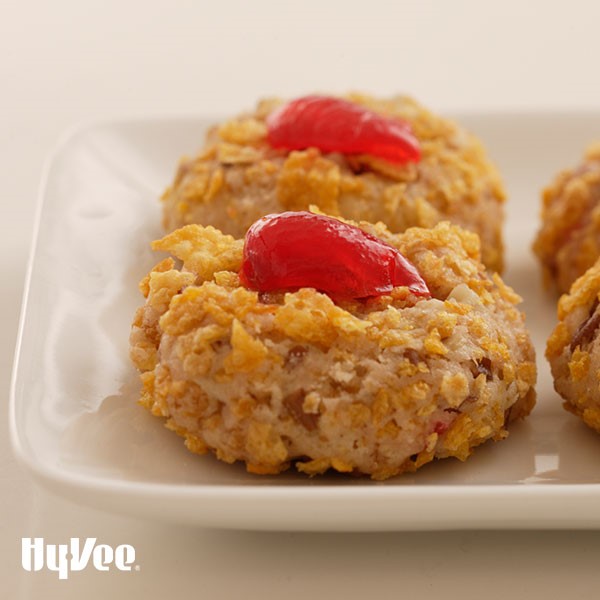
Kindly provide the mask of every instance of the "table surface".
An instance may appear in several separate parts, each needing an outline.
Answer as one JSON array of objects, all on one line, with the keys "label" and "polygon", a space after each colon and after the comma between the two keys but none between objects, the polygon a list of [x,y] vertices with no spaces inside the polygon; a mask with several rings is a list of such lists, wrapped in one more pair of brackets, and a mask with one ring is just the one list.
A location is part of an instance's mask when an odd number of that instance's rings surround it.
[{"label": "table surface", "polygon": [[[2,163],[0,293],[0,379],[2,414],[6,416],[12,358],[36,195],[43,162],[62,130],[79,122],[110,117],[236,113],[267,93],[290,97],[311,91],[367,90],[382,95],[406,91],[436,110],[600,109],[600,80],[597,75],[599,3],[580,0],[563,3],[504,1],[485,4],[474,0],[397,2],[305,1],[292,4],[261,0],[220,2],[103,0],[42,2],[1,0],[0,5],[0,78],[2,85],[0,156]],[[596,598],[599,585],[600,532],[465,532],[360,534],[258,533],[189,529],[107,514],[57,498],[33,484],[13,458],[4,424],[0,441],[0,596],[4,598],[65,598],[145,597],[150,599],[189,593],[201,598],[341,597],[362,598],[369,594],[384,598],[544,598],[568,593],[570,598]],[[21,537],[43,537],[47,543],[66,543],[70,537],[96,537],[107,545],[133,544],[137,551],[138,573],[82,571],[63,581],[47,570],[29,574],[21,568]]]}]

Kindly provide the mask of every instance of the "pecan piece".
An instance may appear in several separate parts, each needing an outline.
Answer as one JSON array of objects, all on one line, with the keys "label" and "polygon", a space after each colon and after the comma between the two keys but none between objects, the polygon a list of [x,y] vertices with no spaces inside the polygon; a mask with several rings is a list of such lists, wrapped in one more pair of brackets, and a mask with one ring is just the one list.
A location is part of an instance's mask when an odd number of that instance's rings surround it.
[{"label": "pecan piece", "polygon": [[487,357],[484,357],[480,359],[471,363],[471,371],[475,379],[481,374],[485,374],[487,382],[493,379],[492,367],[492,363],[491,359]]},{"label": "pecan piece", "polygon": [[420,356],[417,350],[416,350],[412,348],[406,348],[403,355],[410,363],[414,365],[418,365],[420,361]]},{"label": "pecan piece", "polygon": [[304,412],[303,407],[305,396],[305,391],[301,389],[287,396],[283,400],[283,404],[295,421],[309,431],[314,431],[317,427],[319,414],[308,413]]},{"label": "pecan piece", "polygon": [[307,347],[300,345],[294,345],[288,352],[285,361],[285,366],[288,368],[293,368],[301,363],[308,351]]},{"label": "pecan piece", "polygon": [[570,345],[570,351],[573,352],[578,346],[582,346],[590,343],[593,339],[600,324],[600,313],[598,301],[596,300],[590,311],[589,317],[580,325],[573,338]]}]

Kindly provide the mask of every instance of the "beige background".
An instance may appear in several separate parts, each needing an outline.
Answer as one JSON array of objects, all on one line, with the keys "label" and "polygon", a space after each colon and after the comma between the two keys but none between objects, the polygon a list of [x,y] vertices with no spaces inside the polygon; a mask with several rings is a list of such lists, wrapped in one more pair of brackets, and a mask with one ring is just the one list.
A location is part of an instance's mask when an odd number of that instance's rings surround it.
[{"label": "beige background", "polygon": [[[227,113],[251,106],[260,95],[362,89],[380,94],[408,91],[436,110],[465,109],[600,108],[600,78],[598,74],[600,2],[576,0],[570,2],[532,1],[368,1],[236,2],[97,0],[1,1],[0,6],[0,282],[0,387],[3,417],[6,413],[10,371],[36,192],[44,159],[63,130],[76,123],[105,117]],[[316,597],[365,598],[546,598],[595,599],[599,586],[600,532],[479,532],[346,535],[244,533],[175,529],[93,511],[53,497],[33,485],[11,457],[5,424],[0,433],[0,597],[7,598],[120,598],[131,597],[162,598],[188,593],[197,598],[293,598]],[[82,572],[62,583],[51,573],[26,574],[20,567],[20,541],[23,536],[43,536],[51,543],[63,543],[70,537],[94,536],[113,544],[134,543],[142,570],[134,574]]]}]

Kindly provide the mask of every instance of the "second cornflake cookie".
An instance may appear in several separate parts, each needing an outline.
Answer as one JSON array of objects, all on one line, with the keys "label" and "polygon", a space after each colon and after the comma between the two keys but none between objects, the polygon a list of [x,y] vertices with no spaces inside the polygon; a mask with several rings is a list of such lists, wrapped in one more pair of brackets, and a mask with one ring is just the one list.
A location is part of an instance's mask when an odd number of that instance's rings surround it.
[{"label": "second cornflake cookie", "polygon": [[168,231],[190,223],[210,225],[236,237],[242,237],[253,222],[266,214],[294,210],[307,210],[313,204],[325,213],[359,221],[382,222],[393,232],[400,232],[412,226],[431,227],[443,220],[449,220],[480,235],[483,261],[489,269],[501,271],[503,264],[502,230],[504,191],[497,171],[487,158],[479,141],[455,123],[435,115],[410,98],[400,97],[384,100],[354,93],[345,97],[309,96],[286,102],[276,99],[261,101],[256,110],[215,127],[208,133],[205,147],[197,157],[182,161],[172,184],[163,195],[164,223]]}]

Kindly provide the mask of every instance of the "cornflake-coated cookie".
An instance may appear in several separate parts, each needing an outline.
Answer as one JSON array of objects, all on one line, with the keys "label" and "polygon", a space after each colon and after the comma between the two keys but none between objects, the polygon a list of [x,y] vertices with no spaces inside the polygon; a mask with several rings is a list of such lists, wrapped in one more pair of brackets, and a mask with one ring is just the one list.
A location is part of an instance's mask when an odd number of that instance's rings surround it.
[{"label": "cornflake-coated cookie", "polygon": [[588,147],[583,163],[575,168],[561,172],[550,186],[543,191],[542,202],[542,224],[533,247],[535,253],[541,261],[545,282],[550,287],[555,287],[560,294],[568,292],[573,282],[595,263],[600,254],[600,142]]},{"label": "cornflake-coated cookie", "polygon": [[600,324],[600,259],[574,283],[569,293],[560,298],[558,306],[558,323],[548,340],[546,352],[546,356],[550,364],[554,380],[554,387],[564,400],[564,408],[579,416],[590,427],[600,432],[600,339],[598,335]]},{"label": "cornflake-coated cookie", "polygon": [[155,242],[153,248],[171,253],[180,263],[169,257],[158,264],[140,285],[147,302],[136,313],[131,335],[131,357],[140,371],[143,384],[141,403],[157,416],[165,417],[167,426],[185,438],[185,445],[195,453],[213,452],[224,462],[244,461],[251,473],[276,474],[295,464],[299,471],[312,475],[331,469],[385,479],[406,471],[412,471],[436,458],[455,457],[464,461],[475,447],[489,439],[504,439],[509,421],[527,415],[535,404],[535,354],[520,311],[514,306],[521,300],[496,274],[489,276],[480,260],[478,236],[444,222],[431,229],[412,228],[394,236],[383,226],[361,222],[359,227],[398,249],[419,271],[433,297],[420,299],[405,287],[395,287],[390,294],[363,300],[333,301],[329,296],[308,287],[285,293],[262,293],[243,288],[239,276],[244,243],[209,226],[188,225]]},{"label": "cornflake-coated cookie", "polygon": [[313,147],[305,150],[289,151],[271,148],[267,140],[267,117],[283,104],[283,100],[271,99],[260,102],[254,112],[225,122],[209,130],[204,148],[197,157],[182,159],[172,184],[163,195],[163,222],[167,232],[192,222],[212,226],[235,237],[242,237],[251,224],[266,214],[308,209],[313,204],[324,213],[357,221],[382,222],[393,232],[401,232],[412,226],[431,227],[443,220],[449,220],[477,233],[481,239],[483,262],[489,269],[501,272],[503,265],[502,235],[504,191],[498,173],[487,157],[479,141],[456,124],[433,114],[410,98],[399,97],[383,100],[359,94],[350,94],[345,99],[383,115],[408,122],[420,145],[421,161],[397,164],[369,155],[346,155],[336,152],[324,153]]}]

